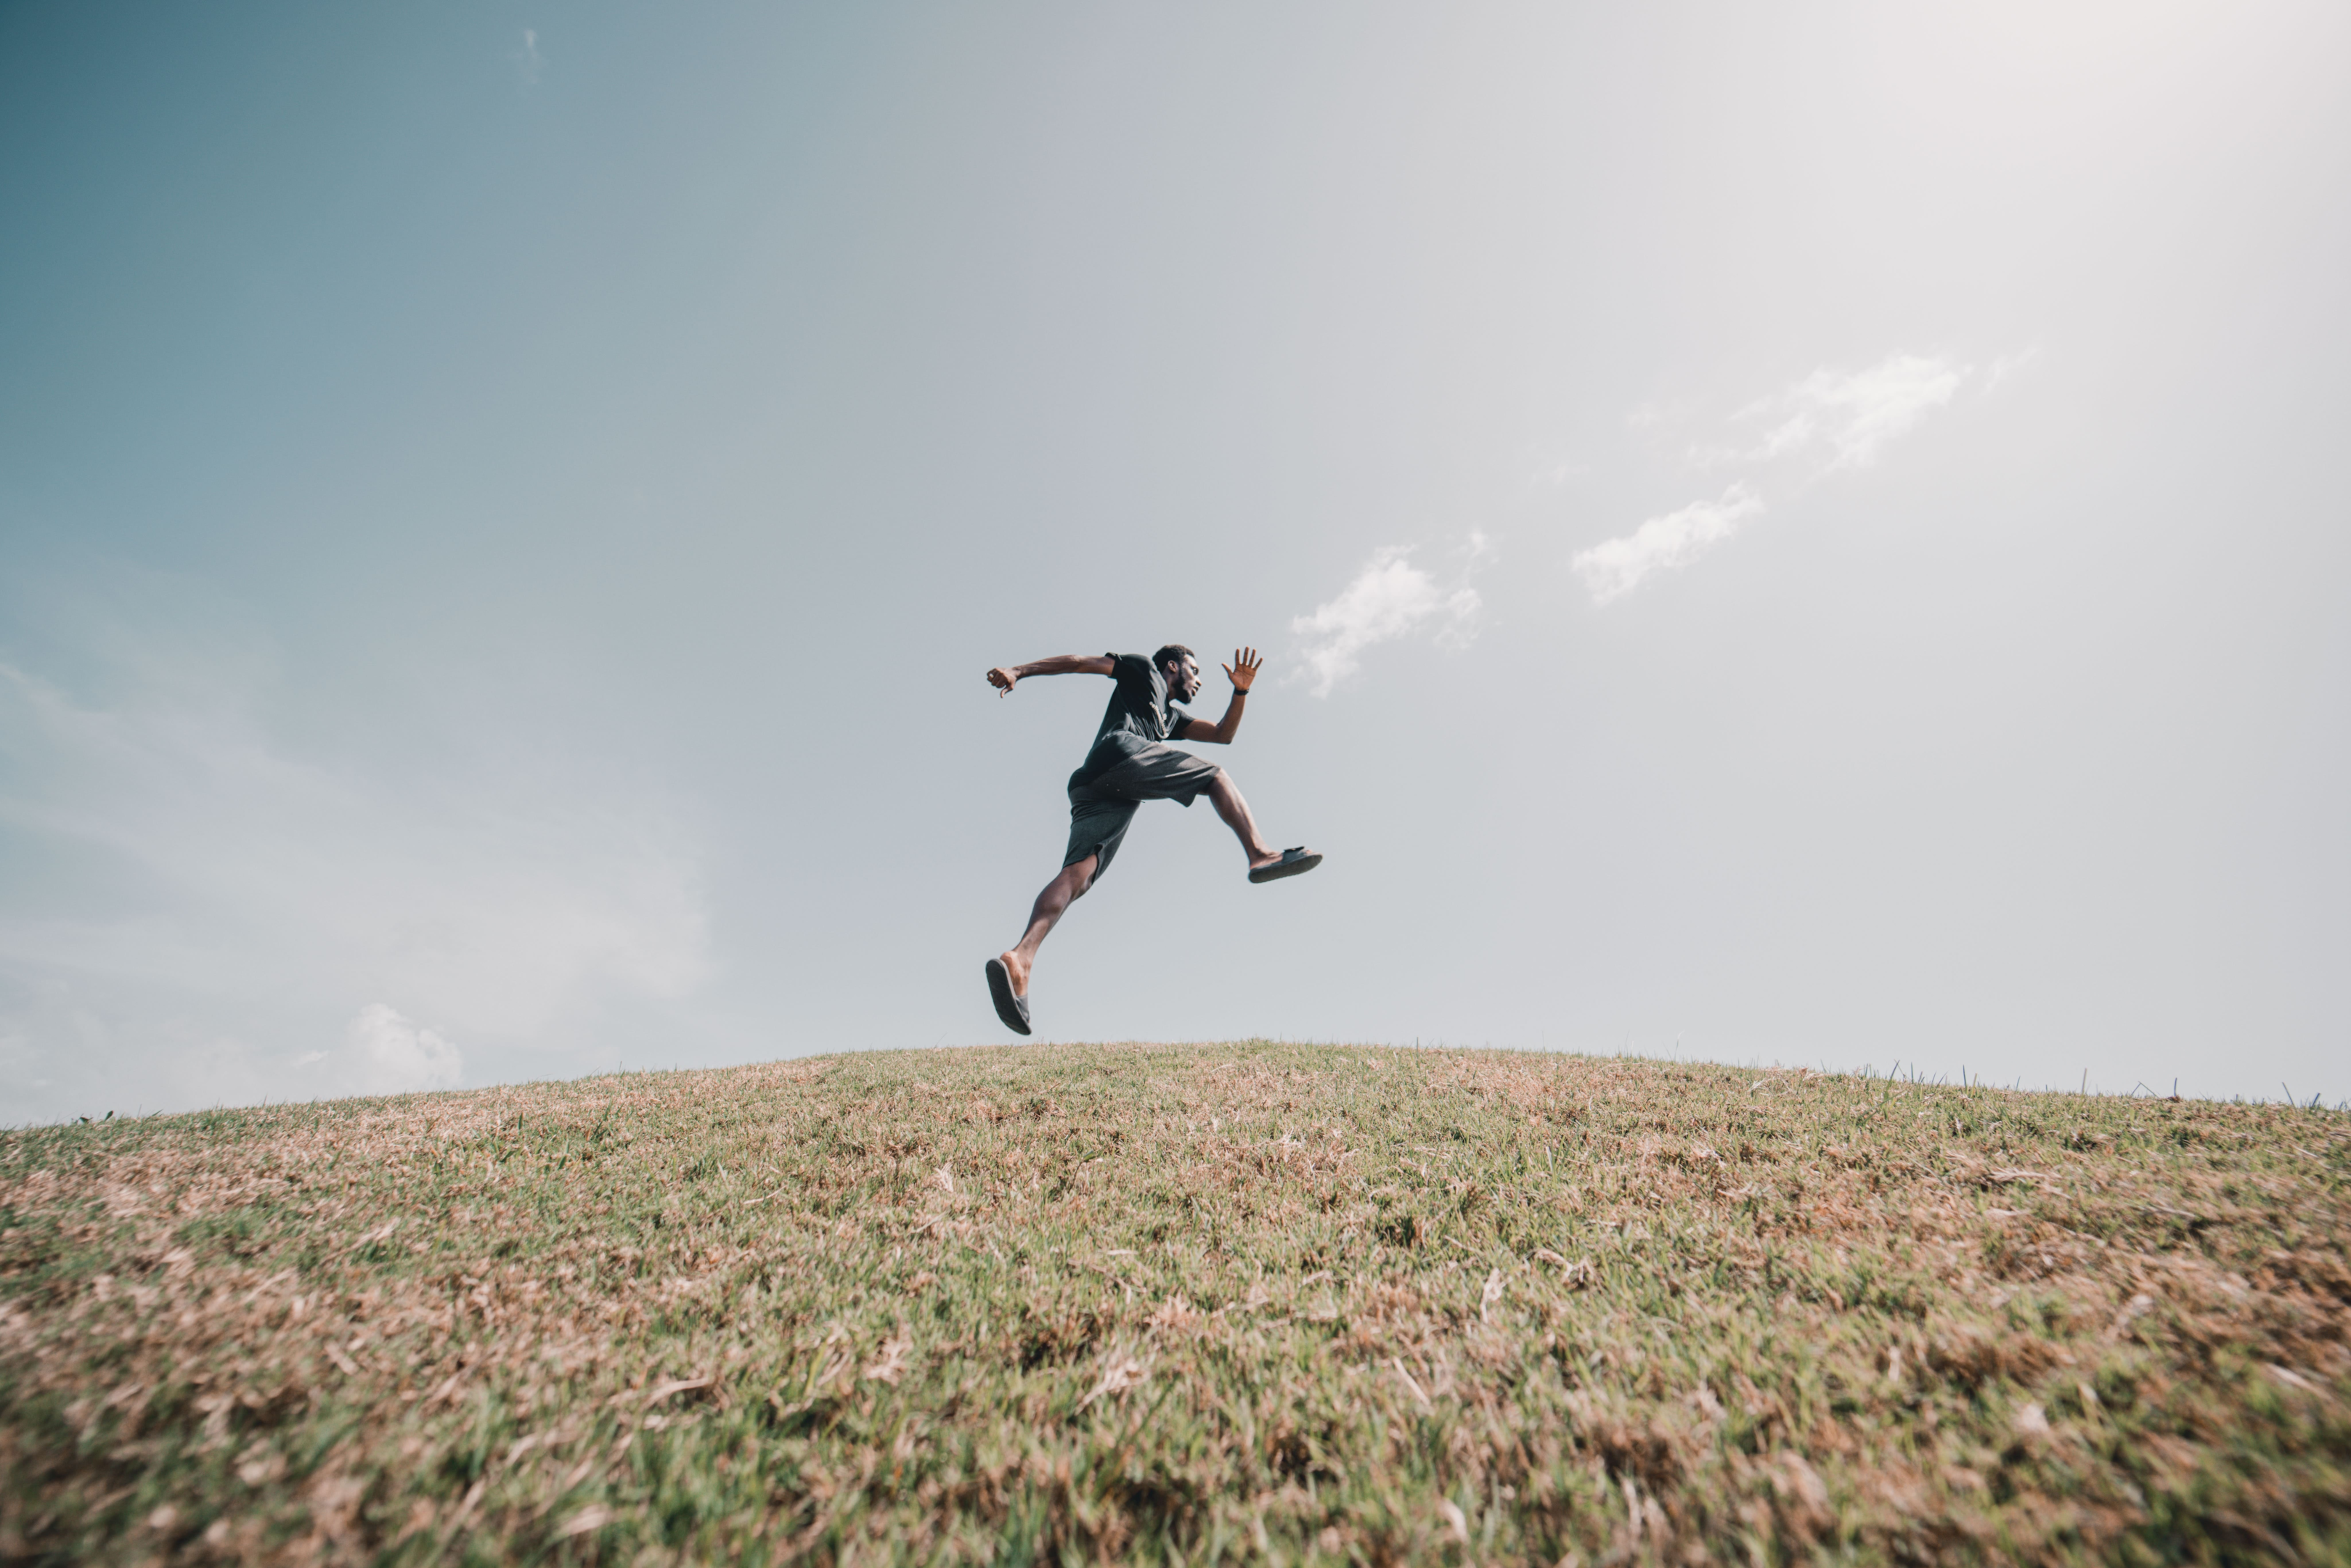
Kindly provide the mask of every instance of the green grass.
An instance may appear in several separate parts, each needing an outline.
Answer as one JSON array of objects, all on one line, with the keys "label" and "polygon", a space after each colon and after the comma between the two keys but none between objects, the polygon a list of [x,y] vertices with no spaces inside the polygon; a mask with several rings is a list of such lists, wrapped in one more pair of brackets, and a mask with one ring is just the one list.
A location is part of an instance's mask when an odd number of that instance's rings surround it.
[{"label": "green grass", "polygon": [[0,1134],[0,1556],[37,1561],[821,1562],[2351,1562],[2351,1123],[2327,1111],[2096,1098],[1568,1057],[1249,1044],[1207,1047],[1073,1047],[854,1055],[745,1069],[119,1122]]}]

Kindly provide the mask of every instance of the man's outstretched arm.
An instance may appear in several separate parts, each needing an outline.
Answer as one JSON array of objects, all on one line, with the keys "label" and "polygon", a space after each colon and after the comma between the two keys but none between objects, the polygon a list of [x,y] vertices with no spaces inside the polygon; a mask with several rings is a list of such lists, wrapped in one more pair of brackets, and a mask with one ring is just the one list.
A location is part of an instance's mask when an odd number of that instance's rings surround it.
[{"label": "man's outstretched arm", "polygon": [[987,680],[1004,695],[1009,695],[1019,680],[1028,676],[1067,674],[1113,674],[1114,667],[1113,661],[1106,656],[1060,655],[1013,666],[990,668],[987,674]]},{"label": "man's outstretched arm", "polygon": [[1245,709],[1245,700],[1262,664],[1253,647],[1237,651],[1233,664],[1223,666],[1234,686],[1226,713],[1218,723],[1212,725],[1194,717],[1172,738],[1216,744],[1229,744],[1237,733]]}]

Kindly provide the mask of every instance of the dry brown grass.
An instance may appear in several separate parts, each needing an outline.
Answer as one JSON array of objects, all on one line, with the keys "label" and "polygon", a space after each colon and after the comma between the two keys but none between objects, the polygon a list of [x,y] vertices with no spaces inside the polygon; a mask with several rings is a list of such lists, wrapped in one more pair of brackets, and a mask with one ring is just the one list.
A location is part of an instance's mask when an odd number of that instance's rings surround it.
[{"label": "dry brown grass", "polygon": [[1254,1044],[903,1053],[22,1132],[0,1139],[0,1550],[27,1560],[1146,1560],[1478,1561],[2344,1561],[2351,1558],[2351,1126],[2328,1112],[2074,1097],[1562,1057]]}]

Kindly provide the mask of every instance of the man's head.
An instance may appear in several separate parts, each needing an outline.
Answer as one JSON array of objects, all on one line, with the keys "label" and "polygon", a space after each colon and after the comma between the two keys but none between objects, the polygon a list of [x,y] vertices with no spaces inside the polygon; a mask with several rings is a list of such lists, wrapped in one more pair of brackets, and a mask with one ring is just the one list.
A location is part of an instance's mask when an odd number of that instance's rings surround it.
[{"label": "man's head", "polygon": [[1153,663],[1161,669],[1166,680],[1171,696],[1179,701],[1190,702],[1201,689],[1202,680],[1196,657],[1189,648],[1180,644],[1166,644],[1155,653]]}]

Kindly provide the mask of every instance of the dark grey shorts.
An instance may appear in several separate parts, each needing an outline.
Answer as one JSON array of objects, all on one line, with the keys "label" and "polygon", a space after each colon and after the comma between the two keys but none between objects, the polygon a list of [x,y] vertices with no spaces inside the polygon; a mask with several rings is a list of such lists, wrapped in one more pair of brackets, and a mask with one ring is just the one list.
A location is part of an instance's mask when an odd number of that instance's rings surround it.
[{"label": "dark grey shorts", "polygon": [[1065,867],[1092,855],[1098,857],[1094,879],[1109,867],[1141,802],[1151,800],[1173,800],[1186,807],[1219,775],[1221,768],[1184,751],[1165,745],[1144,744],[1125,749],[1125,757],[1114,759],[1098,751],[1071,779],[1068,790],[1071,807],[1072,824],[1063,863]]}]

